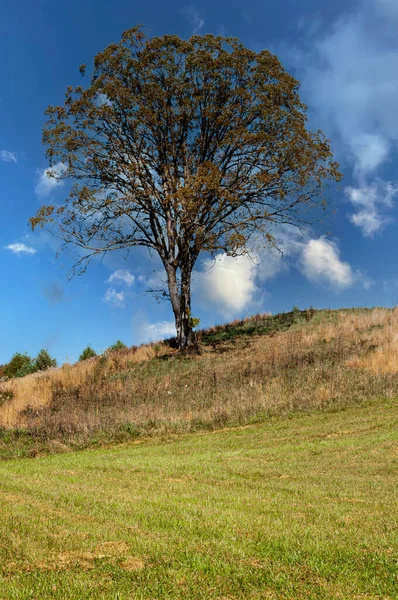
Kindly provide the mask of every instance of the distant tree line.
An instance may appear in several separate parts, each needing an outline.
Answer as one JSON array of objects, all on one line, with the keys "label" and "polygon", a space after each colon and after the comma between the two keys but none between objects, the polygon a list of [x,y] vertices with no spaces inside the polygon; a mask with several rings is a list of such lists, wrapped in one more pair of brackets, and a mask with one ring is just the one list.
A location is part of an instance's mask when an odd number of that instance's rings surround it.
[{"label": "distant tree line", "polygon": [[42,349],[34,359],[26,353],[15,353],[8,364],[0,366],[0,377],[13,378],[21,377],[33,373],[56,367],[57,363],[56,359],[51,357],[49,353],[46,349]]},{"label": "distant tree line", "polygon": [[[13,355],[9,363],[0,366],[0,379],[7,378],[17,378],[40,371],[43,371],[48,369],[57,367],[57,363],[56,359],[52,357],[46,349],[42,349],[34,359],[26,353],[22,353],[18,352]],[[80,362],[97,356],[96,352],[89,344],[82,352],[79,357]],[[106,352],[113,352],[127,349],[127,346],[119,340],[106,350]]]}]

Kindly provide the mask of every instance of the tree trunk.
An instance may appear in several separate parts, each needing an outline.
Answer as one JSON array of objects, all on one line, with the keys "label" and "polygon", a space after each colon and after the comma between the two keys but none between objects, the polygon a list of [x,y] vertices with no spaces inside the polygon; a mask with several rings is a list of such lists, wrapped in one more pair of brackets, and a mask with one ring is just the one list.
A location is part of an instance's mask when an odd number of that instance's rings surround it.
[{"label": "tree trunk", "polygon": [[187,268],[181,270],[181,280],[179,284],[175,268],[168,266],[167,271],[169,292],[175,320],[177,335],[177,345],[180,351],[184,351],[191,347],[194,343],[194,333],[192,329],[191,318],[191,269]]}]

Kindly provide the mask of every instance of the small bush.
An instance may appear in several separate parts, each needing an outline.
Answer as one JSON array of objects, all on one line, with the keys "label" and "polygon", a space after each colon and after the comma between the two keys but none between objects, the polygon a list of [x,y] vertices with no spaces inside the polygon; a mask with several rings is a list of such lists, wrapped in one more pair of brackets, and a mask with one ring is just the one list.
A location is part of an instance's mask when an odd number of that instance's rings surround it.
[{"label": "small bush", "polygon": [[25,353],[15,353],[8,364],[4,367],[3,371],[5,376],[11,378],[22,377],[35,371],[34,362],[30,356]]},{"label": "small bush", "polygon": [[93,357],[97,356],[97,354],[93,348],[89,345],[83,350],[83,351],[79,357],[79,361],[83,361]]},{"label": "small bush", "polygon": [[117,340],[113,345],[108,348],[106,352],[113,352],[127,349],[127,347],[121,340]]},{"label": "small bush", "polygon": [[47,350],[42,349],[38,354],[34,362],[34,367],[35,371],[42,371],[47,369],[56,367],[57,363],[56,359],[51,357]]}]

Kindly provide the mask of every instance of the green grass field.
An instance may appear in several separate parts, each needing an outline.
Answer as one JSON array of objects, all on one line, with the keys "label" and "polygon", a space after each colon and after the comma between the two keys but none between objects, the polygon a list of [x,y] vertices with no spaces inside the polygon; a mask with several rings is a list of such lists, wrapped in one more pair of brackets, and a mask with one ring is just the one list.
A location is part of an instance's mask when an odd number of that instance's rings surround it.
[{"label": "green grass field", "polygon": [[397,494],[397,430],[398,412],[396,400],[363,403],[335,412],[327,411],[270,420],[264,424],[214,432],[164,438],[111,448],[48,456],[44,458],[0,462],[0,599],[62,600],[195,599],[384,599],[397,598],[398,519]]}]

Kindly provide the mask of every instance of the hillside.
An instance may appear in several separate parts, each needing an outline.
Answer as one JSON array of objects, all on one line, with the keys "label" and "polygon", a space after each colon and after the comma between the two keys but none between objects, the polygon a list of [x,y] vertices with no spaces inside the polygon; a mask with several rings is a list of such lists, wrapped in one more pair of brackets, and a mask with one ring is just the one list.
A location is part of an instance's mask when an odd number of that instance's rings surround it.
[{"label": "hillside", "polygon": [[376,308],[333,311],[298,311],[272,316],[263,315],[202,331],[199,335],[202,352],[199,356],[181,356],[166,342],[111,353],[80,363],[6,382],[0,385],[0,456],[7,457],[63,451],[97,445],[122,442],[144,436],[187,432],[236,426],[265,421],[271,416],[331,407],[335,408],[366,400],[398,397],[398,310]]},{"label": "hillside", "polygon": [[397,462],[397,402],[379,399],[341,410],[296,415],[291,418],[273,418],[266,423],[229,430],[127,444],[112,448],[0,463],[0,595],[2,600],[151,600],[155,599],[230,600],[391,600],[396,597],[397,505],[396,500]]}]

